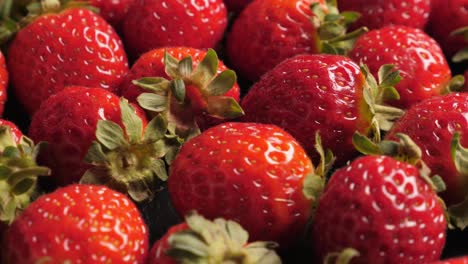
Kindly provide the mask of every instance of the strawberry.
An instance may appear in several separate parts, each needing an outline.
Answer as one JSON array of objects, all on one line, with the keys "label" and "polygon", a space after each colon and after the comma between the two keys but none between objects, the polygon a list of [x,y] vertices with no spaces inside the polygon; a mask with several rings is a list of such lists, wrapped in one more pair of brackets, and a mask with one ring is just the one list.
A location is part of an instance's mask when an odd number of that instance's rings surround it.
[{"label": "strawberry", "polygon": [[236,13],[238,13],[242,11],[252,0],[224,0],[224,2],[229,12],[230,11]]},{"label": "strawberry", "polygon": [[[99,88],[90,88],[75,86],[63,90],[47,99],[41,106],[33,117],[30,125],[29,134],[33,140],[49,142],[49,146],[40,158],[41,163],[45,164],[52,169],[52,180],[59,185],[64,185],[79,181],[83,174],[90,166],[83,162],[86,154],[92,143],[96,139],[95,132],[99,120],[106,120],[113,121],[122,126],[121,112],[119,106],[119,98],[107,90]],[[145,123],[147,122],[141,109],[136,108],[139,112],[140,118]]]},{"label": "strawberry", "polygon": [[451,143],[456,132],[460,133],[460,139],[461,145],[468,147],[468,94],[462,93],[453,93],[445,96],[437,96],[423,101],[411,107],[400,120],[395,123],[393,127],[386,136],[386,139],[395,139],[396,133],[403,133],[412,138],[422,151],[422,159],[434,174],[441,176],[447,186],[447,190],[441,194],[447,204],[452,204],[462,202],[468,194],[467,190],[468,186],[468,175],[466,170],[458,171],[452,157],[453,147]]},{"label": "strawberry", "polygon": [[468,264],[468,256],[462,256],[460,257],[456,257],[448,259],[432,262],[429,264]]},{"label": "strawberry", "polygon": [[4,119],[0,119],[0,126],[7,126],[10,130],[11,136],[13,137],[14,141],[16,144],[20,143],[21,139],[23,136],[23,134],[21,130],[12,122]]},{"label": "strawberry", "polygon": [[5,245],[7,257],[7,263],[15,263],[20,264],[45,262],[46,263],[100,263],[104,262],[113,263],[145,263],[148,252],[148,234],[147,229],[135,205],[123,195],[104,186],[86,185],[70,185],[40,197],[27,208],[14,222],[8,231]]},{"label": "strawberry", "polygon": [[388,156],[372,155],[358,158],[346,166],[338,170],[332,175],[319,200],[312,225],[312,244],[316,255],[322,258],[333,252],[338,252],[346,248],[354,248],[360,255],[352,259],[351,263],[426,263],[439,259],[444,245],[446,236],[445,232],[447,223],[444,214],[444,208],[435,192],[428,183],[424,180],[416,166],[400,161]]},{"label": "strawberry", "polygon": [[238,222],[250,233],[253,240],[277,241],[284,249],[298,241],[311,212],[310,200],[302,193],[305,175],[314,173],[313,165],[300,145],[293,137],[276,126],[261,124],[228,122],[211,128],[185,143],[171,165],[168,183],[169,192],[175,208],[182,215],[186,215],[190,210],[195,210],[205,217],[212,219],[220,217]]},{"label": "strawberry", "polygon": [[[237,103],[240,99],[240,89],[236,81],[235,73],[218,60],[216,53],[211,48],[207,51],[184,47],[167,48],[155,49],[144,54],[137,60],[121,85],[121,94],[132,102],[136,102],[138,97],[146,91],[161,94],[161,87],[179,80],[184,83],[183,98],[176,98],[165,93],[166,102],[169,106],[165,112],[169,115],[169,121],[174,120],[179,128],[183,126],[190,128],[197,126],[203,130],[222,122],[222,119],[233,118],[243,114]],[[150,104],[146,103],[153,95],[139,100],[143,108],[162,113],[154,107],[155,103],[150,99]],[[191,69],[183,73],[179,69],[185,65]],[[149,86],[154,89],[143,89]],[[212,84],[216,84],[216,88],[213,88]]]},{"label": "strawberry", "polygon": [[[364,74],[358,65],[348,58],[340,55],[299,55],[284,61],[268,72],[256,83],[251,88],[242,100],[241,105],[245,112],[244,121],[276,124],[293,135],[304,147],[315,163],[319,159],[315,151],[313,135],[319,130],[322,137],[323,145],[334,153],[337,159],[336,166],[342,165],[358,154],[352,144],[352,136],[356,130],[366,134],[378,133],[378,129],[374,128],[373,121],[374,115],[383,123],[383,113],[372,105],[381,103],[381,99],[376,98],[376,102],[366,102],[366,92],[372,98],[372,89],[378,89],[377,84],[365,79],[373,77],[369,74]],[[391,77],[385,80],[381,80],[381,86],[390,88],[399,80],[395,74],[390,74],[390,67],[380,72],[382,76]],[[400,115],[397,109],[383,108],[391,111]],[[382,89],[381,95],[376,97],[383,97],[384,93]]]},{"label": "strawberry", "polygon": [[451,77],[451,72],[443,53],[436,41],[419,29],[402,26],[387,26],[380,29],[373,30],[366,33],[359,37],[349,55],[354,61],[366,64],[369,68],[372,74],[376,74],[381,65],[386,64],[393,64],[401,73],[402,77],[402,81],[395,86],[400,95],[400,100],[390,101],[389,104],[405,109],[418,102],[430,97],[444,93]]},{"label": "strawberry", "polygon": [[[213,221],[210,221],[199,215],[192,213],[186,217],[185,222],[172,227],[168,231],[164,236],[153,245],[149,257],[148,264],[171,264],[191,262],[206,263],[225,263],[229,262],[240,263],[262,263],[266,264],[281,263],[279,256],[272,250],[276,243],[260,242],[248,242],[248,234],[238,223],[220,218]],[[196,245],[203,245],[201,253]]]},{"label": "strawberry", "polygon": [[[466,0],[433,0],[432,9],[427,30],[432,37],[439,43],[447,57],[450,58],[460,50],[468,46],[468,36],[466,39],[461,35],[451,35],[452,32],[460,28],[468,26],[468,7],[467,9],[468,1]],[[440,21],[450,21],[450,23],[443,23]]]},{"label": "strawberry", "polygon": [[135,1],[123,22],[123,32],[125,44],[129,52],[134,58],[138,58],[142,54],[155,48],[174,46],[184,46],[196,48],[210,48],[215,47],[222,37],[227,26],[227,10],[222,0],[192,1],[168,0],[163,1],[159,0],[145,0],[143,1]]},{"label": "strawberry", "polygon": [[90,0],[91,4],[99,9],[99,14],[107,21],[116,29],[120,29],[120,25],[127,13],[130,7],[136,0]]},{"label": "strawberry", "polygon": [[226,48],[229,63],[241,76],[250,81],[255,81],[263,74],[285,59],[304,53],[344,53],[348,43],[341,41],[348,40],[353,35],[358,35],[359,31],[346,36],[346,26],[357,18],[356,14],[344,14],[340,15],[333,1],[317,0],[258,0],[250,3],[235,20],[227,37]]},{"label": "strawberry", "polygon": [[45,99],[70,85],[76,85],[90,87],[98,87],[115,92],[122,78],[128,71],[127,58],[121,40],[110,25],[98,15],[86,9],[80,8],[69,8],[55,13],[50,13],[56,9],[42,11],[47,13],[39,16],[17,33],[8,49],[7,60],[9,70],[14,91],[19,101],[30,114],[34,113]]},{"label": "strawberry", "polygon": [[357,12],[362,16],[351,26],[356,27],[365,26],[370,29],[376,29],[391,25],[402,25],[410,27],[418,28],[423,30],[429,19],[429,15],[431,10],[431,0],[388,0],[384,1],[376,0],[338,0],[338,5],[341,11],[353,11]]},{"label": "strawberry", "polygon": [[4,111],[5,103],[7,99],[7,90],[9,78],[9,76],[5,61],[5,58],[2,52],[0,52],[0,116],[2,116]]}]

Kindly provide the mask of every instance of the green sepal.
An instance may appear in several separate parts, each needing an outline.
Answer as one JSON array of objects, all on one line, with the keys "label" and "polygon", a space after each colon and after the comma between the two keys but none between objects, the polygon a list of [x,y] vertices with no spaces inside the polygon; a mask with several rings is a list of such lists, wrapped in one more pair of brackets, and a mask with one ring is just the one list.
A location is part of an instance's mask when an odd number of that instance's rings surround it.
[{"label": "green sepal", "polygon": [[168,106],[169,102],[167,96],[164,96],[152,93],[142,93],[137,97],[137,101],[138,103],[143,109],[151,111],[158,113],[163,112],[168,109]]},{"label": "green sepal", "polygon": [[191,56],[187,56],[180,61],[178,65],[178,70],[180,74],[183,78],[189,78],[191,75],[193,71],[193,61]]},{"label": "green sepal", "polygon": [[361,153],[365,155],[376,155],[383,154],[383,153],[379,144],[373,141],[369,138],[367,136],[363,135],[357,131],[353,134],[352,141],[352,142],[355,148]]},{"label": "green sepal", "polygon": [[143,123],[141,119],[141,118],[134,114],[135,109],[130,105],[126,99],[122,97],[119,104],[121,109],[122,121],[125,128],[126,133],[130,141],[130,143],[135,143],[141,140],[142,135],[143,131]]},{"label": "green sepal", "polygon": [[182,77],[179,71],[179,65],[178,67],[179,61],[174,57],[166,50],[164,54],[164,59],[165,71],[167,75],[173,78],[182,78]]},{"label": "green sepal", "polygon": [[207,88],[207,93],[212,96],[221,96],[225,94],[234,86],[237,81],[237,77],[235,72],[231,70],[225,70],[216,76],[210,83]]},{"label": "green sepal", "polygon": [[455,63],[459,63],[468,60],[468,48],[464,48],[459,51],[452,57],[452,61]]},{"label": "green sepal", "polygon": [[170,247],[165,253],[177,261],[177,263],[203,263],[207,264],[230,263],[250,264],[267,263],[281,263],[280,259],[273,249],[278,245],[272,242],[255,242],[248,244],[248,233],[236,222],[229,220],[225,220],[220,218],[210,221],[199,215],[192,212],[186,217],[187,229],[175,233],[170,236],[168,240]]},{"label": "green sepal", "polygon": [[171,90],[174,96],[179,103],[183,103],[185,99],[186,91],[185,84],[183,80],[181,79],[174,79],[171,83]]},{"label": "green sepal", "polygon": [[461,203],[449,206],[448,210],[448,214],[450,221],[450,222],[453,226],[462,230],[464,230],[468,225],[468,195]]},{"label": "green sepal", "polygon": [[360,256],[360,254],[356,249],[350,248],[346,248],[339,252],[335,252],[327,254],[323,262],[325,264],[347,264],[351,263],[352,259],[353,259]]},{"label": "green sepal", "polygon": [[167,120],[162,117],[161,115],[158,115],[152,119],[147,125],[146,130],[145,128],[144,139],[146,141],[156,141],[164,138],[167,128]]},{"label": "green sepal", "polygon": [[99,142],[108,149],[111,150],[117,149],[119,147],[126,144],[126,142],[123,129],[117,124],[111,121],[107,120],[99,120],[97,126],[96,133],[96,137]]},{"label": "green sepal", "polygon": [[205,56],[202,60],[197,66],[192,75],[192,80],[196,85],[202,89],[202,94],[204,91],[211,81],[215,76],[217,72],[218,66],[218,57],[216,53],[213,49],[208,49]]},{"label": "green sepal", "polygon": [[441,91],[442,96],[453,92],[463,92],[465,85],[465,77],[462,75],[461,74],[453,76],[445,87],[446,88]]},{"label": "green sepal", "polygon": [[451,141],[451,154],[456,170],[462,175],[468,176],[468,148],[463,147],[461,144],[461,136],[460,132],[455,132],[453,137]]},{"label": "green sepal", "polygon": [[319,131],[317,131],[315,135],[315,149],[319,155],[320,159],[319,164],[315,170],[315,173],[323,178],[326,178],[334,163],[336,159],[336,157],[335,157],[330,149],[324,150],[323,146]]},{"label": "green sepal", "polygon": [[144,77],[138,80],[133,80],[132,83],[133,84],[140,87],[144,89],[158,94],[167,95],[167,91],[170,89],[171,83],[170,81],[164,78],[160,77]]},{"label": "green sepal", "polygon": [[234,98],[226,96],[213,96],[207,98],[208,107],[207,110],[208,114],[214,117],[225,119],[232,119],[237,118],[244,115],[244,111],[239,104]]},{"label": "green sepal", "polygon": [[314,173],[310,173],[305,176],[303,187],[303,193],[306,198],[313,201],[315,203],[321,195],[325,186],[325,179],[319,175],[318,175]]}]

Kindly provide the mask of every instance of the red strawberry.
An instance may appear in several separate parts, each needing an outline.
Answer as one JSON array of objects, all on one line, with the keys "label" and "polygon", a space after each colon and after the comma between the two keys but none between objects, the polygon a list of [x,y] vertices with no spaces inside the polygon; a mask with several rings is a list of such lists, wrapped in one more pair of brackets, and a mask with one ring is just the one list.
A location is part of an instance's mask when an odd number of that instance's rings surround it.
[{"label": "red strawberry", "polygon": [[243,77],[251,81],[255,81],[263,74],[285,59],[304,53],[343,53],[347,46],[336,40],[346,34],[346,25],[353,21],[354,15],[340,16],[332,1],[318,0],[257,0],[248,5],[234,22],[226,42],[229,61],[233,68]]},{"label": "red strawberry", "polygon": [[0,116],[2,116],[4,111],[4,106],[7,99],[7,90],[9,77],[8,72],[5,61],[5,58],[2,52],[0,52]]},{"label": "red strawberry", "polygon": [[453,258],[437,261],[429,263],[431,264],[468,264],[468,256],[462,256],[460,257]]},{"label": "red strawberry", "polygon": [[120,25],[123,20],[132,4],[136,1],[134,0],[90,0],[92,5],[99,8],[99,14],[107,21],[117,29],[120,29]]},{"label": "red strawberry", "polygon": [[[252,122],[271,123],[281,127],[293,135],[302,145],[315,161],[319,159],[315,151],[313,135],[319,130],[325,148],[329,148],[337,156],[337,165],[342,165],[358,154],[352,144],[352,136],[356,130],[366,134],[372,133],[371,123],[373,118],[369,106],[370,102],[366,102],[364,94],[370,91],[366,77],[361,71],[358,65],[348,58],[340,55],[300,55],[284,61],[267,73],[248,91],[241,104],[246,114],[243,120]],[[390,86],[394,85],[393,81],[383,81]]]},{"label": "red strawberry", "polygon": [[378,0],[338,0],[339,9],[345,11],[353,11],[357,12],[362,16],[351,26],[356,27],[365,26],[370,29],[376,29],[390,25],[402,25],[416,28],[423,29],[428,21],[431,8],[431,0],[388,0],[384,1]]},{"label": "red strawberry", "polygon": [[0,126],[7,126],[10,130],[11,134],[13,137],[14,141],[16,144],[20,143],[21,138],[23,137],[23,133],[22,132],[15,124],[10,121],[4,119],[0,119]]},{"label": "red strawberry", "polygon": [[37,18],[30,24],[18,32],[10,46],[7,55],[8,65],[11,76],[11,81],[19,101],[30,114],[36,111],[45,99],[70,85],[77,85],[91,87],[98,87],[115,92],[122,78],[128,71],[127,58],[120,39],[110,25],[98,15],[86,9],[70,8],[57,13],[47,13]]},{"label": "red strawberry", "polygon": [[400,99],[397,101],[388,102],[401,108],[408,108],[412,105],[425,99],[443,93],[451,77],[451,72],[446,60],[437,42],[422,31],[418,29],[401,26],[388,26],[380,29],[370,31],[361,36],[356,42],[354,48],[350,51],[349,55],[354,61],[366,64],[369,68],[372,74],[376,75],[381,65],[386,64],[393,64],[400,72],[403,79],[396,87],[400,95]]},{"label": "red strawberry", "polygon": [[[237,222],[220,219],[210,221],[196,214],[191,214],[186,217],[186,222],[171,227],[164,236],[153,245],[149,257],[148,264],[168,264],[185,263],[185,261],[195,261],[198,263],[224,263],[232,261],[236,263],[261,263],[266,264],[281,263],[280,259],[272,249],[275,243],[257,242],[248,242],[248,234]],[[202,255],[196,245],[201,245],[206,246],[203,250]]]},{"label": "red strawberry", "polygon": [[[432,8],[428,26],[428,31],[440,45],[445,52],[446,56],[450,58],[457,52],[468,45],[468,38],[464,38],[462,35],[456,36],[451,36],[452,31],[468,26],[468,0],[433,0]],[[442,21],[450,21],[450,23],[445,23]]]},{"label": "red strawberry", "polygon": [[233,12],[238,13],[242,11],[252,0],[224,0],[226,6],[228,10]]},{"label": "red strawberry", "polygon": [[[48,98],[41,106],[33,117],[28,134],[36,141],[45,141],[50,143],[44,154],[40,156],[41,162],[52,168],[52,180],[61,185],[65,185],[70,183],[79,181],[83,174],[89,166],[83,162],[87,152],[96,136],[95,133],[97,124],[99,120],[107,120],[115,122],[122,126],[121,111],[119,107],[119,98],[110,92],[100,88],[72,87],[68,88]],[[141,109],[137,108],[141,119],[146,122],[144,115]]]},{"label": "red strawberry", "polygon": [[439,259],[445,243],[446,233],[446,223],[443,206],[433,189],[425,181],[416,167],[407,163],[398,161],[390,157],[384,156],[365,156],[355,160],[348,165],[336,171],[332,176],[319,200],[312,227],[312,241],[315,253],[322,258],[329,253],[338,252],[346,248],[353,248],[359,252],[359,256],[352,259],[351,263],[425,263]]},{"label": "red strawberry", "polygon": [[[152,80],[157,81],[154,83],[160,85],[160,77],[173,81],[180,78],[185,84],[185,97],[182,103],[169,98],[173,104],[169,108],[172,115],[179,119],[178,123],[188,123],[194,118],[198,126],[203,130],[207,128],[220,123],[222,118],[233,118],[243,113],[236,104],[240,99],[240,89],[235,79],[235,75],[232,71],[227,69],[223,62],[218,61],[216,53],[212,50],[207,51],[185,47],[174,47],[168,48],[155,49],[146,53],[139,58],[132,67],[129,74],[125,78],[121,86],[121,94],[132,102],[136,102],[137,97],[142,94],[146,90],[136,85],[134,81],[141,79],[140,86],[146,86],[150,85]],[[233,82],[227,84],[224,91],[220,93],[214,94],[209,90],[209,84],[218,77],[228,72]],[[193,71],[186,76],[182,76],[176,66],[184,59],[191,58]],[[223,96],[228,104],[215,111],[209,108],[217,102],[212,100]],[[172,56],[172,61],[165,61],[165,59],[171,59],[165,57],[166,54]],[[209,72],[209,67],[213,67],[212,72]],[[207,73],[199,74],[201,71],[206,72],[208,69]],[[227,109],[226,113],[221,112]]]},{"label": "red strawberry", "polygon": [[461,144],[468,147],[468,94],[462,93],[453,93],[445,96],[437,96],[423,101],[410,108],[402,118],[395,123],[393,127],[386,136],[387,139],[395,139],[396,133],[403,133],[412,138],[422,151],[422,159],[427,165],[431,169],[432,173],[441,176],[447,186],[447,190],[441,194],[444,199],[449,205],[463,201],[468,194],[468,180],[466,172],[458,171],[453,161],[451,143],[455,133],[459,131],[460,135]]},{"label": "red strawberry", "polygon": [[71,185],[42,196],[28,207],[23,213],[12,225],[8,231],[5,245],[7,254],[7,263],[15,263],[20,264],[44,262],[53,263],[100,263],[104,262],[115,263],[145,263],[148,252],[148,234],[147,229],[135,205],[123,195],[104,186],[84,185]]},{"label": "red strawberry", "polygon": [[227,26],[227,10],[222,0],[190,1],[168,0],[163,1],[159,0],[146,0],[142,1],[135,1],[123,22],[123,29],[124,41],[130,53],[136,58],[140,55],[155,48],[174,46],[184,46],[196,48],[210,48],[215,47],[222,37]]},{"label": "red strawberry", "polygon": [[174,206],[180,215],[185,215],[193,209],[209,219],[220,217],[233,220],[239,223],[250,233],[253,240],[261,240],[276,241],[285,248],[298,241],[311,211],[310,201],[305,197],[302,191],[305,176],[314,172],[313,165],[302,148],[294,138],[276,126],[251,123],[225,123],[209,129],[185,143],[176,157],[171,166],[170,176],[168,180],[168,187]]}]

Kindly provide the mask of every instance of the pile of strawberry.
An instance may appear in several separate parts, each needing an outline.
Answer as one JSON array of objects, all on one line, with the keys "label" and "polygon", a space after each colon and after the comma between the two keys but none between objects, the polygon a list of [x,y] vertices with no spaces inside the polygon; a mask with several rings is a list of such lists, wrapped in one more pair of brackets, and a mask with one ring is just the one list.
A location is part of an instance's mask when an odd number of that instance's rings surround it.
[{"label": "pile of strawberry", "polygon": [[0,117],[0,262],[9,264],[44,263],[263,263],[467,263],[465,244],[468,209],[468,81],[468,8],[468,0],[179,0],[0,0]]}]

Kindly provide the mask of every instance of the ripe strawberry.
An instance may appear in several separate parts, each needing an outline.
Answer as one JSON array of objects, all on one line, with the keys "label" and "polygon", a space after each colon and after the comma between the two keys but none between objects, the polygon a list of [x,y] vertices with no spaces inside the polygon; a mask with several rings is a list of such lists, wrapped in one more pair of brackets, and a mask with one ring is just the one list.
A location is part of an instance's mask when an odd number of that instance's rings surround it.
[{"label": "ripe strawberry", "polygon": [[[467,9],[468,1],[466,0],[433,0],[429,22],[428,29],[429,34],[439,43],[447,57],[450,58],[457,52],[468,45],[468,38],[465,38],[461,35],[455,36],[451,36],[452,31],[468,26],[468,7]],[[441,21],[450,21],[450,23],[444,23]]]},{"label": "ripe strawberry", "polygon": [[468,180],[466,172],[458,171],[452,157],[452,148],[451,143],[455,133],[459,132],[462,146],[468,146],[468,94],[462,93],[453,93],[445,96],[437,96],[423,101],[411,107],[400,120],[395,123],[393,127],[386,136],[387,139],[395,139],[396,133],[403,133],[412,138],[422,151],[422,159],[431,170],[433,174],[436,174],[442,177],[448,189],[441,194],[445,201],[449,205],[463,201],[468,194],[467,190],[468,186]]},{"label": "ripe strawberry", "polygon": [[376,74],[381,65],[386,64],[393,64],[401,72],[402,80],[396,87],[400,95],[400,100],[388,102],[395,106],[406,109],[412,105],[425,99],[443,93],[451,78],[451,72],[446,60],[437,42],[422,31],[418,29],[401,26],[388,26],[380,29],[370,31],[361,36],[356,42],[354,48],[350,51],[349,55],[354,61],[366,64],[369,68],[372,74]]},{"label": "ripe strawberry", "polygon": [[[146,53],[139,58],[132,67],[129,73],[125,78],[121,86],[121,94],[132,102],[136,102],[138,96],[146,91],[142,87],[146,87],[152,84],[161,86],[161,78],[173,81],[179,79],[185,83],[185,95],[182,101],[174,99],[170,95],[167,101],[171,102],[168,108],[171,115],[173,115],[172,119],[178,119],[177,122],[189,127],[194,126],[190,123],[195,121],[202,130],[220,123],[223,118],[233,118],[243,113],[242,110],[238,107],[237,103],[240,99],[240,89],[236,81],[235,73],[228,69],[222,62],[218,60],[216,53],[212,50],[207,51],[185,47],[173,47],[167,48],[155,49]],[[184,75],[179,71],[178,66],[182,60],[190,57],[192,62],[191,66],[194,70]],[[217,86],[216,90],[224,89],[214,94],[209,85],[217,78],[215,77],[228,76],[231,82],[224,82]],[[212,109],[212,105],[219,105],[215,102],[219,102],[220,107],[216,109]],[[141,83],[134,81],[142,79]],[[220,100],[225,100],[224,105]],[[146,92],[154,92],[154,89]],[[146,104],[141,104],[145,108]]]},{"label": "ripe strawberry", "polygon": [[5,103],[7,99],[7,91],[9,76],[5,61],[5,58],[2,52],[0,52],[0,116],[2,116],[3,115]]},{"label": "ripe strawberry", "polygon": [[252,0],[224,0],[224,2],[229,12],[230,11],[236,13],[238,13],[242,11]]},{"label": "ripe strawberry", "polygon": [[314,172],[313,165],[302,148],[297,141],[281,129],[272,125],[249,123],[225,123],[209,129],[188,141],[184,144],[172,164],[168,181],[168,187],[174,206],[180,215],[185,215],[193,209],[209,219],[220,217],[233,220],[241,224],[250,234],[253,240],[277,241],[282,247],[287,248],[299,240],[311,212],[310,200],[306,198],[302,192],[305,176]]},{"label": "ripe strawberry", "polygon": [[462,256],[460,257],[453,258],[437,261],[429,263],[431,264],[468,264],[468,256]]},{"label": "ripe strawberry", "polygon": [[[370,83],[357,64],[348,58],[340,55],[325,55],[300,55],[284,61],[267,73],[251,88],[243,99],[241,105],[245,112],[244,121],[276,124],[292,134],[304,147],[315,163],[319,159],[315,151],[313,135],[319,130],[325,148],[329,148],[337,157],[337,166],[342,165],[358,154],[352,144],[352,136],[356,130],[368,135],[376,131],[371,125],[373,116],[369,105],[374,103],[366,101],[364,94],[370,92]],[[386,80],[382,82],[389,87],[395,84],[397,80]],[[372,110],[378,116],[380,112]],[[386,72],[383,76],[388,76]],[[368,73],[367,77],[372,77]]]},{"label": "ripe strawberry", "polygon": [[120,29],[120,25],[123,20],[132,4],[136,1],[134,0],[90,0],[92,5],[99,8],[99,14],[107,21],[116,29]]},{"label": "ripe strawberry", "polygon": [[338,252],[346,248],[353,248],[359,252],[359,256],[352,259],[352,263],[425,263],[439,259],[445,242],[446,223],[443,206],[431,186],[425,182],[417,168],[410,164],[398,161],[390,157],[374,155],[361,157],[335,172],[332,176],[319,200],[312,227],[312,241],[315,253],[323,259],[330,252]]},{"label": "ripe strawberry", "polygon": [[184,46],[196,48],[210,48],[215,47],[222,37],[227,26],[227,10],[222,0],[192,1],[168,0],[163,1],[159,0],[145,0],[143,1],[135,1],[123,22],[123,32],[125,44],[129,52],[134,58],[138,58],[142,54],[155,48],[175,46]]},{"label": "ripe strawberry", "polygon": [[263,74],[282,61],[295,55],[307,53],[343,53],[347,45],[337,40],[346,34],[346,25],[354,20],[355,15],[340,16],[332,1],[318,0],[258,0],[249,4],[235,20],[227,37],[226,45],[229,62],[239,75],[251,81],[255,81]]},{"label": "ripe strawberry", "polygon": [[[79,181],[83,174],[89,167],[83,161],[90,146],[96,138],[95,132],[99,120],[107,120],[115,122],[123,127],[119,102],[119,98],[107,90],[99,88],[90,88],[74,86],[63,90],[53,96],[49,97],[41,106],[33,117],[29,130],[29,134],[33,140],[49,142],[49,145],[43,155],[40,155],[40,161],[48,166],[52,169],[52,180],[59,185],[64,185]],[[142,110],[137,108],[141,119],[146,123]]]},{"label": "ripe strawberry", "polygon": [[402,25],[410,27],[418,28],[423,30],[429,19],[429,15],[431,10],[431,0],[388,0],[384,1],[376,0],[338,0],[339,9],[345,11],[354,11],[360,13],[361,17],[351,26],[356,27],[365,26],[370,29],[376,29],[391,25]]},{"label": "ripe strawberry", "polygon": [[49,263],[100,263],[104,262],[113,263],[145,263],[148,252],[148,234],[147,229],[135,205],[123,195],[104,186],[86,185],[71,185],[42,196],[30,205],[12,225],[8,231],[5,245],[7,257],[7,263],[15,263],[20,264],[44,262]]},{"label": "ripe strawberry", "polygon": [[[148,264],[172,264],[189,262],[194,261],[198,263],[225,263],[229,262],[242,263],[261,263],[266,264],[281,263],[279,256],[272,250],[276,243],[260,242],[248,242],[248,234],[238,223],[220,218],[213,221],[209,221],[201,216],[192,213],[186,217],[186,221],[170,228],[166,234],[153,245],[149,257]],[[201,253],[196,245],[204,245]]]},{"label": "ripe strawberry", "polygon": [[36,111],[45,99],[70,85],[76,85],[90,87],[98,87],[115,92],[122,78],[128,71],[127,59],[121,41],[113,29],[106,21],[96,14],[86,9],[76,8],[71,8],[55,13],[49,13],[39,16],[28,25],[17,33],[8,50],[7,59],[13,87],[19,101],[30,114]]}]

